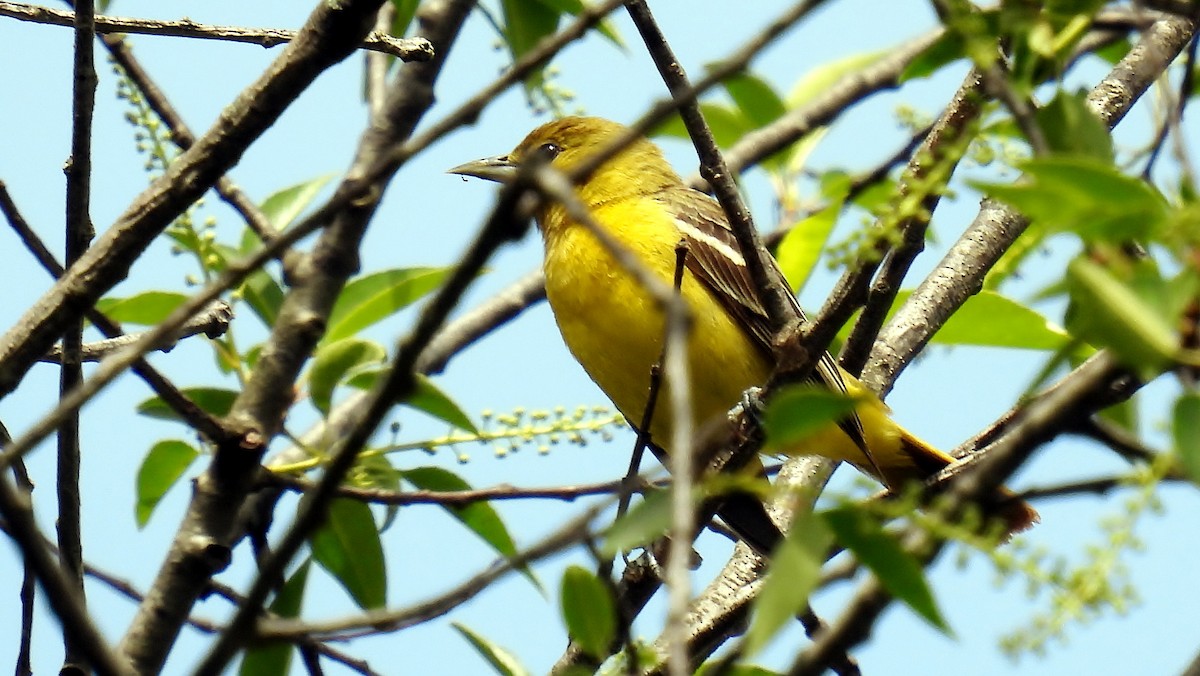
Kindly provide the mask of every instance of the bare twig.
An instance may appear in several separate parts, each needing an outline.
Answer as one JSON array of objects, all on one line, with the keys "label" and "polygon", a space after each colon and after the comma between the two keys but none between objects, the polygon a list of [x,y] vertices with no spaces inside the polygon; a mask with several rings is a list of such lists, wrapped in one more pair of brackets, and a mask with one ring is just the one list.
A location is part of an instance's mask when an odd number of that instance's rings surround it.
[{"label": "bare twig", "polygon": [[1075,431],[1100,443],[1105,445],[1130,463],[1140,462],[1152,464],[1156,458],[1157,453],[1146,445],[1132,432],[1099,416],[1094,416],[1079,423]]},{"label": "bare twig", "polygon": [[468,311],[447,324],[430,342],[416,364],[421,373],[432,374],[440,373],[452,357],[484,336],[502,326],[535,303],[545,299],[544,278],[540,269],[529,273],[494,295],[481,305]]},{"label": "bare twig", "polygon": [[[384,108],[387,89],[387,79],[392,62],[388,55],[377,52],[367,52],[364,56],[365,65],[364,84],[364,91],[370,114],[375,115],[380,113]],[[395,14],[395,5],[389,2],[382,5],[376,17],[374,34],[389,34]]]},{"label": "bare twig", "polygon": [[13,486],[4,473],[0,473],[0,513],[4,518],[10,536],[21,550],[24,559],[34,572],[52,609],[59,619],[72,644],[92,668],[103,674],[126,674],[133,673],[109,646],[89,615],[75,584],[46,545],[34,519],[29,495]]},{"label": "bare twig", "polygon": [[[1136,477],[1132,476],[1110,476],[1053,485],[1031,487],[1017,494],[1016,499],[1029,501],[1086,495],[1102,496],[1122,488],[1127,488],[1135,485]],[[1187,481],[1188,479],[1178,472],[1173,472],[1161,478],[1163,482]]]},{"label": "bare twig", "polygon": [[[31,648],[36,595],[36,573],[30,560],[26,558],[23,562],[23,574],[19,595],[21,606],[21,624],[18,642],[18,650],[14,673],[18,676],[33,676]],[[17,491],[30,500],[34,486],[23,462],[19,461],[14,464],[13,471]],[[6,445],[11,439],[4,424],[0,421],[0,447]]]},{"label": "bare twig", "polygon": [[533,546],[501,561],[447,592],[408,608],[372,611],[362,615],[336,620],[313,622],[282,620],[260,622],[255,629],[255,637],[266,640],[295,640],[302,637],[316,640],[345,638],[349,633],[366,630],[376,633],[383,631],[398,631],[443,615],[473,598],[499,578],[580,542],[593,535],[590,525],[603,511],[611,507],[611,500],[587,510]]},{"label": "bare twig", "polygon": [[[136,603],[142,602],[145,597],[132,583],[111,573],[85,561],[84,566],[85,575],[107,586],[118,595]],[[320,654],[334,661],[345,665],[356,672],[371,676],[375,675],[366,662],[334,648],[323,642],[310,641],[306,643]],[[201,633],[212,634],[218,633],[221,629],[220,625],[210,620],[189,615],[186,624]],[[215,582],[211,585],[213,595],[223,598],[235,605],[241,602],[241,596],[225,585]],[[269,619],[277,617],[268,611],[263,616]],[[54,550],[54,544],[46,540],[46,545]],[[7,532],[1,523],[0,530]]]},{"label": "bare twig", "polygon": [[[136,34],[216,40],[256,44],[266,49],[291,42],[297,38],[298,31],[283,29],[252,29],[241,27],[200,24],[185,18],[175,21],[105,16],[95,16],[95,32]],[[433,47],[424,38],[396,38],[378,31],[372,31],[361,41],[361,48],[394,56],[404,61],[427,61],[433,57]],[[36,23],[69,26],[74,22],[74,13],[4,0],[0,0],[0,15]]]},{"label": "bare twig", "polygon": [[[93,0],[82,0],[73,18],[74,40],[71,155],[66,167],[65,264],[70,267],[86,252],[95,234],[90,214],[93,116],[97,83],[94,61],[95,18]],[[83,578],[82,528],[80,482],[80,418],[77,410],[59,424],[57,436],[56,494],[58,511],[57,530],[59,557],[64,574],[69,578],[81,605],[86,609],[86,595]],[[62,339],[59,394],[64,397],[83,380],[81,363],[83,320],[81,316],[67,325]],[[69,631],[64,631],[64,654],[63,673],[88,672],[85,649]]]},{"label": "bare twig", "polygon": [[[792,301],[784,295],[790,292],[769,274],[770,267],[766,262],[769,255],[765,250],[735,181],[702,115],[685,72],[670,48],[644,0],[628,0],[626,6],[673,98],[681,103],[679,110],[700,159],[702,175],[712,188],[728,219],[759,297],[767,311],[774,331],[799,320]],[[798,3],[776,22],[782,32],[822,4],[822,0],[811,0]]]},{"label": "bare twig", "polygon": [[[404,505],[431,504],[445,506],[460,506],[487,501],[538,499],[572,502],[582,497],[617,494],[625,484],[624,479],[605,482],[540,488],[505,485],[477,489],[456,491],[443,491],[423,490],[397,491],[341,486],[336,489],[337,496],[383,505]],[[317,487],[313,481],[273,473],[265,476],[264,482],[300,492],[313,490]],[[640,484],[649,487],[664,488],[672,484],[670,479],[664,478],[649,483],[642,479],[631,483]]]},{"label": "bare twig", "polygon": [[[747,134],[723,155],[727,164],[735,172],[761,161],[822,126],[827,124],[854,104],[875,93],[896,87],[905,68],[942,36],[940,29],[909,41],[889,51],[888,55],[860,71],[846,75],[831,86],[821,95],[805,105],[789,112],[771,124]],[[696,175],[688,178],[689,185],[699,188],[703,187],[703,179]]]},{"label": "bare twig", "polygon": [[[211,339],[223,335],[228,329],[233,317],[232,307],[224,301],[218,300],[189,320],[172,335],[166,337],[151,350],[166,352],[171,351],[180,340],[197,335],[202,335]],[[143,334],[135,333],[83,344],[80,347],[79,359],[83,362],[98,362],[114,353],[139,341]],[[39,361],[51,363],[60,363],[62,359],[62,347],[56,346]]]}]

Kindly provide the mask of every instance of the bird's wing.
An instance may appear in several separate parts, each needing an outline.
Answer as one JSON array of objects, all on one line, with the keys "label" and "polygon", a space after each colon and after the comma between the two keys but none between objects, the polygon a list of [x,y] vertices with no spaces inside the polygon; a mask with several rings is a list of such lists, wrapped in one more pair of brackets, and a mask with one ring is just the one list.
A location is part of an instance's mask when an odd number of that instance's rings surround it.
[{"label": "bird's wing", "polygon": [[[685,264],[687,269],[711,291],[725,308],[747,331],[764,355],[773,359],[773,334],[767,313],[759,299],[735,237],[719,204],[703,193],[694,190],[682,191],[673,190],[660,193],[659,198],[674,216],[679,230],[689,247]],[[812,380],[837,392],[846,393],[847,388],[841,372],[831,355],[826,351],[815,365]],[[838,423],[878,473],[878,468],[867,446],[861,421],[855,413]],[[774,259],[768,258],[769,273],[778,284],[787,284]],[[788,296],[802,320],[805,315],[795,298],[789,292]]]}]

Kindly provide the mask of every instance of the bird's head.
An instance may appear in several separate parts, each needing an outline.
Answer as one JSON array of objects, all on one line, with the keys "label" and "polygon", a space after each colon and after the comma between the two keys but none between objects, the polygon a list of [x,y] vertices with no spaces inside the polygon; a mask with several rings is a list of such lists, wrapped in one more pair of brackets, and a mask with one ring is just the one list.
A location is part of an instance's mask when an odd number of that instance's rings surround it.
[{"label": "bird's head", "polygon": [[[567,172],[603,148],[627,130],[623,125],[602,118],[572,116],[549,122],[533,130],[509,153],[466,163],[448,170],[452,173],[500,182],[507,182],[515,178],[520,163],[539,154],[560,171]],[[656,191],[667,185],[678,184],[681,180],[664,158],[658,147],[646,139],[638,139],[599,167],[580,187],[581,197],[587,202],[594,204],[636,193],[641,194]]]}]

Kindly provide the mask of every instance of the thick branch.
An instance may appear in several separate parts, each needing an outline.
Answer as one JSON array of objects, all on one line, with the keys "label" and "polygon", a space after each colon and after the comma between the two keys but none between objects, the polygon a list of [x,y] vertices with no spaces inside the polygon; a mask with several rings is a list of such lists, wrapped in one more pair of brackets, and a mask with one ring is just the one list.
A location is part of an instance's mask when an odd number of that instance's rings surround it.
[{"label": "thick branch", "polygon": [[333,5],[321,2],[297,38],[254,84],[241,93],[236,101],[224,110],[211,130],[171,165],[164,176],[149,187],[59,281],[45,294],[0,338],[0,398],[13,391],[26,372],[75,318],[126,275],[131,265],[160,232],[232,167],[252,141],[258,138],[320,73],[353,52],[369,25],[363,26],[365,16],[372,16],[381,0],[349,0]]},{"label": "thick branch", "polygon": [[[875,391],[885,395],[906,364],[923,348],[931,337],[966,300],[981,289],[985,275],[1024,231],[1029,222],[1007,206],[985,199],[975,219],[926,280],[921,283],[880,334],[873,347],[873,359],[864,371],[863,380]],[[1111,128],[1121,120],[1141,94],[1157,79],[1193,36],[1196,24],[1188,20],[1172,17],[1156,22],[1120,62],[1090,93],[1087,100],[1092,111]]]}]

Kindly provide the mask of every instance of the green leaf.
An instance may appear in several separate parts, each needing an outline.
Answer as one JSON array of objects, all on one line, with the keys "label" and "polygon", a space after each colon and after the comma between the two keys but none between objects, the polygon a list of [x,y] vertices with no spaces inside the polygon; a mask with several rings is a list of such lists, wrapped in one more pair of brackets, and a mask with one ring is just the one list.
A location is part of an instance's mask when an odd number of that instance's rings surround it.
[{"label": "green leaf", "polygon": [[[220,388],[208,387],[191,387],[180,390],[201,409],[214,416],[222,417],[228,414],[240,392]],[[152,418],[179,421],[183,419],[159,397],[155,396],[138,403],[137,412]]]},{"label": "green leaf", "polygon": [[1036,119],[1052,151],[1056,153],[1090,157],[1110,166],[1114,159],[1114,151],[1110,132],[1106,125],[1091,110],[1087,102],[1087,92],[1082,90],[1072,94],[1060,90],[1052,100],[1037,110]]},{"label": "green leaf", "polygon": [[671,509],[670,490],[654,490],[644,493],[642,501],[635,504],[630,510],[607,529],[601,551],[606,556],[614,556],[618,554],[649,543],[666,533],[671,526]]},{"label": "green leaf", "polygon": [[148,291],[125,298],[102,298],[96,304],[96,308],[114,321],[143,325],[156,325],[163,321],[188,298],[186,295],[174,292],[156,291]]},{"label": "green leaf", "polygon": [[748,121],[753,128],[763,127],[783,116],[788,111],[785,102],[764,79],[749,73],[742,73],[728,78],[721,83],[727,93],[734,102],[744,119]]},{"label": "green leaf", "polygon": [[[700,105],[701,112],[709,126],[715,140],[720,148],[727,148],[733,145],[752,129],[749,123],[737,110],[725,105],[703,101]],[[690,141],[690,137],[680,116],[676,113],[654,130],[653,135],[672,137]]]},{"label": "green leaf", "polygon": [[1126,38],[1122,38],[1092,52],[1092,54],[1106,61],[1112,65],[1115,65],[1126,56],[1132,47],[1132,43]]},{"label": "green leaf", "polygon": [[[281,641],[249,646],[242,658],[238,674],[242,676],[284,676],[288,675],[293,652],[293,644]],[[299,616],[302,605],[307,578],[311,563],[310,558],[302,564],[285,583],[270,606],[270,610],[276,615],[283,618],[295,618]]]},{"label": "green leaf", "polygon": [[238,289],[242,298],[256,315],[260,318],[267,327],[273,327],[277,318],[284,299],[284,293],[278,282],[265,270],[259,269],[247,277]]},{"label": "green leaf", "polygon": [[786,537],[772,556],[771,564],[760,593],[754,603],[754,616],[745,637],[745,653],[752,656],[757,653],[806,606],[808,598],[821,579],[821,568],[834,537],[825,523],[810,513],[805,513],[793,523]]},{"label": "green leaf", "polygon": [[776,259],[794,293],[802,289],[815,268],[835,226],[843,203],[839,200],[795,224],[779,243],[776,252]]},{"label": "green leaf", "polygon": [[[969,298],[934,336],[931,342],[946,345],[967,345],[1057,351],[1070,342],[1071,337],[1066,330],[1050,321],[1036,311],[996,292],[985,290]],[[912,291],[904,291],[897,295],[895,307],[899,307],[910,295]]]},{"label": "green leaf", "polygon": [[187,469],[199,454],[198,450],[186,442],[178,440],[161,440],[152,447],[142,462],[137,475],[135,516],[139,529],[145,526],[154,510],[165,494],[184,474]]},{"label": "green leaf", "polygon": [[853,552],[857,559],[871,571],[890,594],[907,605],[934,627],[948,635],[953,635],[939,610],[921,565],[912,555],[905,551],[897,540],[886,532],[875,518],[860,508],[849,506],[826,511],[822,515],[840,543]]},{"label": "green leaf", "polygon": [[311,536],[310,545],[314,560],[340,583],[362,609],[382,608],[386,602],[387,580],[383,550],[373,516],[369,507],[360,501],[338,498],[331,502],[326,522]]},{"label": "green leaf", "polygon": [[[430,378],[421,374],[416,374],[416,389],[410,397],[400,403],[412,407],[465,431],[478,434],[478,429],[469,416],[452,398],[434,384]],[[384,371],[380,369],[369,369],[354,374],[345,382],[349,386],[364,390],[370,390]]]},{"label": "green leaf", "polygon": [[1173,431],[1176,453],[1182,467],[1193,482],[1200,484],[1200,393],[1189,391],[1181,395],[1174,406]]},{"label": "green leaf", "polygon": [[307,375],[310,398],[318,410],[327,415],[330,410],[333,391],[340,384],[347,373],[364,366],[378,364],[386,360],[386,349],[377,343],[363,339],[351,337],[326,344],[321,344],[315,352],[312,365]]},{"label": "green leaf", "polygon": [[1102,241],[1123,242],[1130,240],[1153,241],[1162,231],[1167,218],[1167,205],[1160,193],[1142,180],[1124,175],[1111,165],[1091,157],[1069,156],[1049,156],[1029,160],[1021,165],[1029,181],[1015,184],[972,183],[976,187],[1009,204],[1044,227],[1052,230],[1073,232],[1088,242]]},{"label": "green leaf", "polygon": [[615,605],[609,590],[601,580],[589,570],[577,565],[571,565],[563,574],[560,598],[563,617],[570,636],[584,652],[599,660],[603,660],[609,653],[609,648],[616,636],[617,624]]},{"label": "green leaf", "polygon": [[929,77],[946,65],[967,57],[967,44],[962,34],[956,31],[946,31],[924,50],[903,69],[898,82],[902,84],[914,79]]},{"label": "green leaf", "polygon": [[1140,421],[1138,399],[1136,396],[1099,411],[1099,416],[1103,419],[1128,431],[1135,434],[1139,433]]},{"label": "green leaf", "polygon": [[458,404],[439,388],[428,377],[418,374],[416,380],[416,391],[403,403],[426,413],[468,432],[478,433],[478,429],[468,415]]},{"label": "green leaf", "polygon": [[[445,509],[469,529],[481,538],[503,557],[510,558],[517,553],[516,547],[507,528],[498,513],[489,503],[481,501],[459,506],[447,505]],[[434,491],[462,491],[471,489],[471,485],[454,473],[439,467],[421,467],[400,471],[402,478],[419,489]],[[532,573],[523,568],[523,572],[533,580]]]},{"label": "green leaf", "polygon": [[515,61],[535,46],[541,39],[550,35],[556,31],[561,14],[558,10],[552,8],[540,2],[531,2],[527,0],[501,0],[504,22],[504,38]]},{"label": "green leaf", "polygon": [[797,109],[824,94],[841,79],[848,75],[859,71],[875,63],[889,52],[883,51],[853,54],[821,65],[807,71],[793,86],[786,98],[786,103],[789,110]]},{"label": "green leaf", "polygon": [[[829,128],[824,126],[812,130],[794,143],[789,150],[785,167],[786,171],[797,175],[803,172],[811,155],[828,133]],[[822,193],[831,199],[835,196],[839,201],[844,202],[850,185],[849,179],[843,172],[828,171],[821,174]],[[846,186],[846,190],[838,190],[830,193],[825,190],[826,179],[836,175],[843,177],[838,181]]]},{"label": "green leaf", "polygon": [[1177,356],[1177,337],[1172,323],[1151,304],[1144,301],[1131,287],[1115,277],[1110,271],[1086,258],[1078,257],[1068,265],[1067,276],[1073,302],[1068,318],[1068,326],[1073,333],[1094,344],[1112,349],[1124,363],[1139,370],[1143,375],[1155,375]]},{"label": "green leaf", "polygon": [[451,624],[498,673],[504,676],[529,676],[530,672],[524,668],[516,657],[507,651],[460,623],[455,622]]},{"label": "green leaf", "polygon": [[[401,475],[394,467],[386,454],[364,454],[357,458],[353,470],[346,480],[349,484],[360,488],[377,489],[395,492],[401,490]],[[387,505],[385,509],[385,517],[378,529],[381,534],[393,525],[394,520],[400,509],[399,505]]]},{"label": "green leaf", "polygon": [[404,37],[419,5],[419,0],[391,0],[394,10],[392,24],[390,30],[390,34],[396,37]]},{"label": "green leaf", "polygon": [[450,268],[408,268],[388,270],[357,278],[348,283],[339,296],[331,312],[326,333],[322,342],[328,344],[351,336],[359,331],[388,317],[418,300],[439,286],[449,272]]},{"label": "green leaf", "polygon": [[[542,4],[561,13],[565,13],[577,17],[585,8],[583,0],[535,0]],[[611,19],[605,18],[594,28],[618,48],[624,49],[625,45]]]},{"label": "green leaf", "polygon": [[764,415],[764,428],[767,434],[766,448],[777,450],[791,449],[813,434],[844,418],[854,411],[857,402],[856,398],[812,384],[796,384],[782,389],[773,396],[768,403]]},{"label": "green leaf", "polygon": [[274,193],[264,200],[260,208],[276,230],[282,230],[293,222],[312,202],[332,177],[331,173],[283,189]]}]

